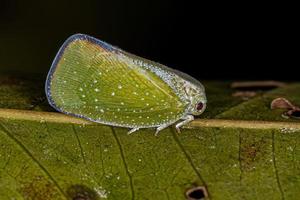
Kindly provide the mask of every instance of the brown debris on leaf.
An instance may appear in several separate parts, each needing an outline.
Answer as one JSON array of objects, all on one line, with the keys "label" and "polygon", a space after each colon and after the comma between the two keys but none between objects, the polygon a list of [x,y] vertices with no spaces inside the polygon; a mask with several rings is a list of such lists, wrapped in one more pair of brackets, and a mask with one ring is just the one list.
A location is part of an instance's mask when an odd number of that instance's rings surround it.
[{"label": "brown debris on leaf", "polygon": [[285,109],[289,110],[285,112],[281,115],[283,116],[281,117],[288,118],[300,119],[300,108],[294,105],[288,100],[284,98],[275,98],[271,103],[271,109]]},{"label": "brown debris on leaf", "polygon": [[271,103],[271,109],[294,109],[297,107],[295,106],[288,100],[284,98],[278,98],[274,99]]}]

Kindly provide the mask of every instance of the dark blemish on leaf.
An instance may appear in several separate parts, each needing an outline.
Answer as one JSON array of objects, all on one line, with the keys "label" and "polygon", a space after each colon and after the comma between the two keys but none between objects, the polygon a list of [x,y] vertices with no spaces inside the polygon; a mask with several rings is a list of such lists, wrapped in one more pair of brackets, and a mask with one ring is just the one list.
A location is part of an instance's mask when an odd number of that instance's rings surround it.
[{"label": "dark blemish on leaf", "polygon": [[204,199],[209,196],[208,195],[206,188],[202,186],[198,186],[191,188],[186,191],[186,198],[189,200],[200,200]]},{"label": "dark blemish on leaf", "polygon": [[72,185],[72,186],[68,188],[67,193],[69,197],[73,200],[97,200],[98,198],[98,197],[97,193],[93,190],[87,187],[88,186],[80,185]]},{"label": "dark blemish on leaf", "polygon": [[266,91],[271,90],[276,88],[285,86],[286,84],[282,82],[274,81],[248,81],[244,82],[234,82],[231,84],[231,88],[242,91]]}]

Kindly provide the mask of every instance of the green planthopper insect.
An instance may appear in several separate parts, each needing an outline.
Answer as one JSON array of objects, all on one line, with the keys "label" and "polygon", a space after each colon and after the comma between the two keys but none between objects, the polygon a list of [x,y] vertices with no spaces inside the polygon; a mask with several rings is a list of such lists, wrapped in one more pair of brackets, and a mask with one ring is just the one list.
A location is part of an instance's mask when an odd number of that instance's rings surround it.
[{"label": "green planthopper insect", "polygon": [[66,114],[79,117],[96,122],[109,125],[132,128],[128,133],[132,133],[142,128],[156,127],[156,135],[165,128],[181,120],[176,126],[177,131],[180,132],[180,127],[194,120],[194,115],[199,115],[206,109],[206,99],[205,90],[203,86],[200,82],[188,75],[155,62],[136,56],[88,35],[80,34],[75,34],[67,39],[60,49],[54,60],[47,77],[45,88],[47,97],[50,104],[56,110]]}]

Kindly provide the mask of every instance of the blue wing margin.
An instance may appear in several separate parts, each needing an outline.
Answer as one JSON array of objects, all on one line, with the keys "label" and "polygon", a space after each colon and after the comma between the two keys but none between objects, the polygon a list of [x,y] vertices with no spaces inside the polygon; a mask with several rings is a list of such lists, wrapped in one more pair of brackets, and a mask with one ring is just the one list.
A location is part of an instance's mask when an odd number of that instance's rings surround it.
[{"label": "blue wing margin", "polygon": [[79,33],[71,36],[66,40],[60,48],[53,61],[47,76],[45,84],[45,91],[48,102],[54,109],[60,112],[79,117],[84,118],[86,117],[84,117],[64,111],[57,107],[55,103],[52,98],[50,89],[52,77],[61,58],[65,50],[68,46],[71,43],[76,40],[86,40],[92,43],[96,44],[105,49],[109,51],[120,51],[120,49],[100,40],[88,35]]}]

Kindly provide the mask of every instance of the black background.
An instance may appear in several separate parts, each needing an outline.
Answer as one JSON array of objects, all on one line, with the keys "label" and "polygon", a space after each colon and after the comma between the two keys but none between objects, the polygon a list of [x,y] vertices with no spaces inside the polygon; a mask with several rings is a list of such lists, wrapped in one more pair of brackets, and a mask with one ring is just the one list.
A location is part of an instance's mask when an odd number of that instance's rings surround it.
[{"label": "black background", "polygon": [[216,79],[220,80],[237,79],[258,79],[299,80],[299,74],[295,71],[299,68],[298,55],[298,29],[299,23],[296,16],[295,5],[285,5],[273,3],[247,3],[241,4],[237,3],[225,4],[216,3],[208,4],[195,1],[149,0],[117,1],[103,1],[99,0],[81,1],[76,0],[70,1],[55,0],[45,1],[0,0],[0,73],[6,73],[37,74],[44,78],[57,51],[66,38],[75,33],[83,33],[91,35],[137,55],[159,62],[173,68],[179,69],[199,79]]}]

